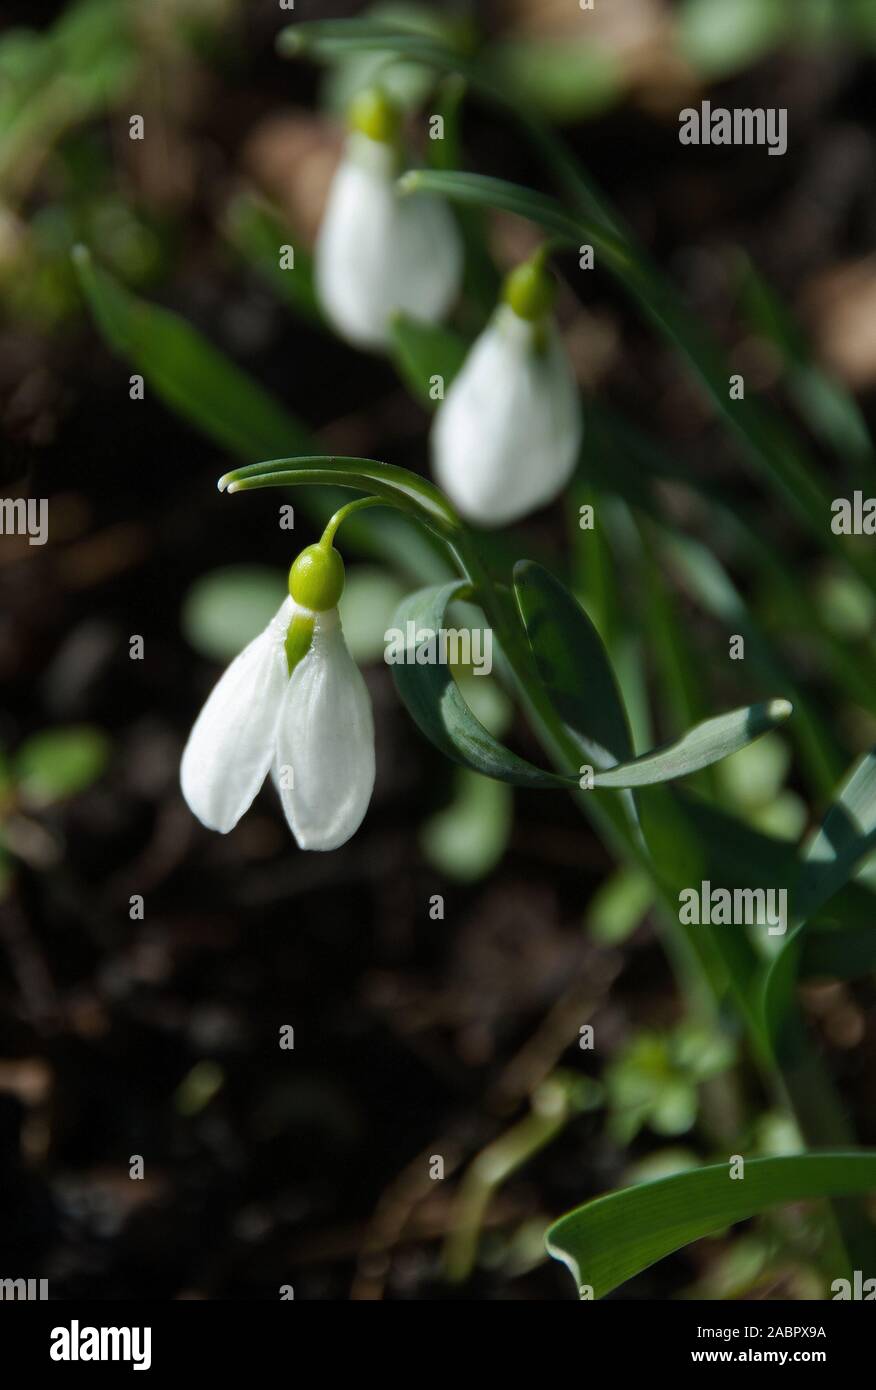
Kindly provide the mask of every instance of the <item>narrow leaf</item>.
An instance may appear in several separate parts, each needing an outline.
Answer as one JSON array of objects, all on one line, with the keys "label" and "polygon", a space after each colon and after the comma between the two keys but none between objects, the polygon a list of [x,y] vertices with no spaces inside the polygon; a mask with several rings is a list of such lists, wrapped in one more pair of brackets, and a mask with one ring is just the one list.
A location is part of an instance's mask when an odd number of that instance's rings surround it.
[{"label": "narrow leaf", "polygon": [[578,1287],[589,1286],[595,1298],[601,1298],[633,1276],[691,1242],[777,1206],[810,1199],[876,1192],[876,1153],[853,1150],[745,1160],[744,1179],[731,1179],[729,1164],[717,1164],[614,1192],[589,1202],[561,1218],[546,1233],[549,1253],[567,1265]]},{"label": "narrow leaf", "polygon": [[235,455],[274,454],[285,449],[306,449],[308,442],[306,428],[176,314],[136,298],[92,262],[88,249],[79,245],[74,252],[74,260],[85,295],[101,329],[113,347],[140,368],[146,380],[173,410]]},{"label": "narrow leaf", "polygon": [[[401,176],[397,184],[401,193],[430,192],[469,206],[499,209],[510,212],[534,222],[572,245],[577,243],[581,236],[583,224],[580,219],[570,216],[555,199],[525,187],[494,177],[458,171],[414,169]],[[597,249],[613,247],[615,254],[622,254],[622,244],[608,232],[595,224],[587,228]]]},{"label": "narrow leaf", "polygon": [[708,766],[737,751],[786,719],[793,709],[787,700],[777,699],[768,702],[745,707],[702,722],[694,727],[676,741],[629,762],[594,775],[594,787],[639,787],[681,778]]}]

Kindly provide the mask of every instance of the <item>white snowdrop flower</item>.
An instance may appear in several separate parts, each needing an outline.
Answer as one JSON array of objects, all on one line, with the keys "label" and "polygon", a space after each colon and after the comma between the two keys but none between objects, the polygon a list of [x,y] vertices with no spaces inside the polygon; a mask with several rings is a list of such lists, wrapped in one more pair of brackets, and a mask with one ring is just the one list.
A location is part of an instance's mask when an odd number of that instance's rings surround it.
[{"label": "white snowdrop flower", "polygon": [[388,345],[390,316],[399,311],[427,322],[437,322],[447,313],[460,289],[463,257],[461,241],[455,221],[444,201],[429,194],[400,195],[394,183],[399,170],[397,140],[398,116],[381,92],[369,91],[357,97],[350,114],[351,131],[343,157],[334,178],[315,249],[316,287],[325,312],[339,334],[358,347],[382,349]]},{"label": "white snowdrop flower", "polygon": [[210,694],[190,734],[181,762],[181,789],[191,810],[207,827],[225,833],[231,830],[252,802],[271,771],[291,830],[301,849],[331,850],[345,843],[360,826],[369,805],[376,773],[372,709],[367,687],[344,642],[337,607],[344,583],[343,561],[337,551],[322,542],[303,551],[290,570],[290,594],[272,621],[232,662]]},{"label": "white snowdrop flower", "polygon": [[550,502],[560,493],[575,469],[583,432],[580,398],[570,362],[550,312],[552,286],[538,253],[507,277],[502,301],[488,326],[477,339],[438,410],[431,434],[433,471],[437,481],[465,518],[485,527],[505,525]]}]

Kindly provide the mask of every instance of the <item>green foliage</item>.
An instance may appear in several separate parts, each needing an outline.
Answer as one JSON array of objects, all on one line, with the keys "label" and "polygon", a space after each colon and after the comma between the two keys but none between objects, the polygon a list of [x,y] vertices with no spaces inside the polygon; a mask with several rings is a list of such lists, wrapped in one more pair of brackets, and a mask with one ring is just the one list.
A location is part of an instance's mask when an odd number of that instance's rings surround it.
[{"label": "green foliage", "polygon": [[169,406],[235,454],[248,457],[255,453],[281,454],[287,448],[306,448],[307,436],[304,427],[179,316],[139,300],[94,265],[86,248],[78,247],[74,256],[82,287],[100,327],[113,347],[141,370],[146,381]]},{"label": "green foliage", "polygon": [[[606,737],[614,744],[621,736],[621,719],[612,702],[618,697],[603,653],[602,670],[589,719],[585,716],[580,729],[582,753],[591,754],[598,769],[592,777],[592,788],[623,789],[676,780],[715,762],[766,732],[791,712],[786,702],[778,701],[733,712],[705,722],[665,748],[616,764],[607,751]],[[430,638],[417,639],[412,647],[407,641],[404,660],[392,666],[398,692],[418,726],[447,757],[484,774],[515,785],[544,788],[577,786],[582,772],[559,774],[541,770],[500,744],[479,722],[463,699],[450,670],[425,652]],[[531,600],[531,582],[521,601],[529,615],[527,630],[536,662],[548,672],[547,695],[559,695],[558,714],[570,725],[569,708],[575,704],[576,679],[581,678],[581,691],[589,684],[582,671],[559,671],[558,656],[588,651],[580,635],[584,631],[591,652],[600,639],[571,599],[559,611],[559,626],[568,623],[566,648],[556,641],[556,629],[546,610]],[[400,606],[394,625],[403,631],[436,633],[444,627],[447,607],[465,586],[461,582],[416,592]],[[517,573],[530,577],[537,567],[528,565]],[[543,572],[542,586],[557,583]]]},{"label": "green foliage", "polygon": [[627,1145],[646,1124],[657,1134],[669,1137],[686,1133],[695,1123],[698,1107],[697,1085],[720,1075],[734,1063],[735,1049],[732,1043],[715,1032],[687,1022],[668,1034],[640,1033],[621,1050],[606,1070],[605,1083],[610,1113],[609,1127],[614,1139]]},{"label": "green foliage", "polygon": [[109,739],[97,729],[85,725],[49,729],[31,736],[19,749],[12,762],[12,773],[23,803],[32,809],[39,809],[85,790],[101,776],[107,765],[110,753]]},{"label": "green foliage", "polygon": [[[450,668],[435,661],[417,660],[417,655],[429,639],[423,639],[412,648],[405,644],[405,660],[392,666],[397,690],[412,717],[426,737],[451,760],[489,777],[515,785],[541,788],[569,786],[572,779],[541,770],[502,745],[480,722],[466,703]],[[456,581],[447,585],[421,590],[407,597],[396,612],[394,626],[407,634],[409,622],[415,634],[424,630],[434,634],[449,625],[444,621],[449,604],[468,589],[464,581]]]},{"label": "green foliage", "polygon": [[602,641],[586,613],[556,578],[539,566],[522,560],[514,569],[515,595],[540,676],[551,702],[566,725],[580,736],[583,745],[600,758],[600,765],[628,760],[634,752],[626,712]]},{"label": "green foliage", "polygon": [[746,1160],[743,1178],[732,1179],[728,1162],[624,1189],[586,1203],[552,1225],[547,1234],[549,1252],[568,1266],[577,1286],[589,1286],[598,1299],[660,1259],[687,1244],[777,1205],[816,1198],[866,1194],[876,1189],[876,1154],[849,1151]]}]

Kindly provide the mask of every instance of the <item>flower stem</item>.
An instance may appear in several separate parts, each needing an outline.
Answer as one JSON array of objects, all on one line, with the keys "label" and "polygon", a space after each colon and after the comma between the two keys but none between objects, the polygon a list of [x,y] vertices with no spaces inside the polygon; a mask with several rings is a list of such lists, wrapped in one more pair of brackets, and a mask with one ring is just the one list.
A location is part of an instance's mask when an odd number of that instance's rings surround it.
[{"label": "flower stem", "polygon": [[318,545],[329,549],[333,544],[335,536],[341,524],[354,512],[377,505],[385,505],[384,499],[377,496],[369,496],[354,500],[338,509],[331,517],[326,525]]}]

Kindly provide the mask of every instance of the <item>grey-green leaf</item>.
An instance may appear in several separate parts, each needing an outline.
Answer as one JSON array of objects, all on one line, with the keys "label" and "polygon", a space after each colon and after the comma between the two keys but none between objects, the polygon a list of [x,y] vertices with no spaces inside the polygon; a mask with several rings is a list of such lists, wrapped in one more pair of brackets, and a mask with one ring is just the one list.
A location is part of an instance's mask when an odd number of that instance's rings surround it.
[{"label": "grey-green leaf", "polygon": [[608,761],[624,762],[632,758],[633,749],[626,711],[603,642],[588,615],[564,585],[539,564],[522,560],[514,568],[514,585],[517,602],[540,677],[555,709],[571,730],[580,737],[595,757],[600,749],[611,755]]},{"label": "grey-green leaf", "polygon": [[679,779],[715,763],[750,743],[786,719],[793,709],[787,700],[777,699],[741,708],[699,723],[674,742],[625,764],[594,774],[593,786],[610,788],[639,787]]},{"label": "grey-green leaf", "polygon": [[[405,645],[405,660],[391,665],[399,694],[415,722],[428,739],[450,759],[485,775],[514,785],[544,788],[570,787],[576,780],[539,769],[504,746],[479,722],[465,702],[450,669],[434,660],[418,662],[417,657],[423,658],[426,641],[416,639],[412,645]],[[396,612],[393,625],[406,634],[410,622],[416,635],[427,630],[435,634],[444,627],[448,605],[468,587],[463,580],[423,589],[408,596]]]}]

